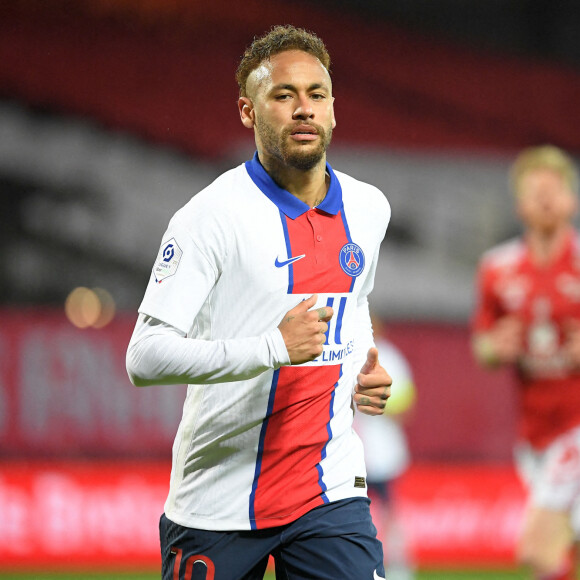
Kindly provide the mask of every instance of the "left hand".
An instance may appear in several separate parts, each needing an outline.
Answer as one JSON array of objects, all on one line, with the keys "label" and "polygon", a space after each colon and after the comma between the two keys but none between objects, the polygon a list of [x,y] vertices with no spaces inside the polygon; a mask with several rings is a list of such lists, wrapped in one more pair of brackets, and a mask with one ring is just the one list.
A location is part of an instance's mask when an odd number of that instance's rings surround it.
[{"label": "left hand", "polygon": [[353,399],[359,410],[363,413],[369,415],[381,415],[384,411],[387,400],[391,393],[391,389],[392,379],[382,366],[380,366],[378,359],[378,352],[376,348],[371,348],[368,352],[366,361],[357,377],[357,382]]}]

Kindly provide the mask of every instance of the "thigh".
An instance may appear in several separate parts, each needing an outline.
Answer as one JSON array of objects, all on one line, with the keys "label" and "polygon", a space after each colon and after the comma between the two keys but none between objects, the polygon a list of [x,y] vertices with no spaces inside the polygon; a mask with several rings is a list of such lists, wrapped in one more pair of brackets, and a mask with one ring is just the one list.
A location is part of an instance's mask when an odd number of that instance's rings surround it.
[{"label": "thigh", "polygon": [[281,536],[282,542],[281,546],[274,554],[276,565],[276,578],[282,580],[300,580],[305,579],[328,580],[376,580],[385,578],[382,544],[376,537],[376,529],[372,522],[369,509],[369,501],[365,498],[357,498],[330,503],[316,508],[288,526]]},{"label": "thigh", "polygon": [[541,466],[533,485],[531,501],[533,506],[571,513],[574,505],[580,498],[580,429],[575,429],[558,438],[546,449]]},{"label": "thigh", "polygon": [[580,429],[575,429],[559,437],[544,450],[537,452],[529,450],[520,456],[520,467],[524,466],[524,471],[530,490],[530,494],[524,523],[518,547],[518,553],[521,560],[530,564],[537,570],[546,574],[559,569],[567,559],[570,550],[578,533],[578,508],[580,500]]},{"label": "thigh", "polygon": [[518,556],[520,561],[530,565],[539,573],[546,575],[552,574],[562,568],[566,561],[573,543],[573,536],[568,513],[540,507],[529,506],[518,546]]},{"label": "thigh", "polygon": [[178,525],[163,515],[160,521],[160,532],[162,563],[162,580],[262,580],[266,569],[269,555],[277,543],[275,530],[259,531],[235,531],[221,532],[193,529]]}]

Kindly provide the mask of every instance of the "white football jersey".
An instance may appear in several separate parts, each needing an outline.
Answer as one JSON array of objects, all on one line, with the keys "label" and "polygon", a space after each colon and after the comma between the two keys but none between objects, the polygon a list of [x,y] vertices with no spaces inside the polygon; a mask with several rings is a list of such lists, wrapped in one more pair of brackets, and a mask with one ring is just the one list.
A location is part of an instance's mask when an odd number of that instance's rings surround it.
[{"label": "white football jersey", "polygon": [[[205,372],[191,378],[182,418],[174,444],[170,492],[164,509],[168,518],[181,525],[208,530],[236,530],[265,528],[289,523],[320,504],[366,494],[364,458],[360,440],[352,429],[352,396],[356,377],[373,343],[367,297],[372,288],[379,250],[390,216],[390,207],[384,195],[374,187],[326,167],[331,180],[326,197],[318,207],[312,209],[290,193],[278,187],[262,167],[256,154],[253,159],[221,175],[175,214],[168,227],[139,312],[173,326],[200,343],[200,356],[206,357]],[[285,313],[316,292],[319,298],[315,307],[330,306],[334,309],[322,355],[317,360],[291,367],[278,326]]]}]

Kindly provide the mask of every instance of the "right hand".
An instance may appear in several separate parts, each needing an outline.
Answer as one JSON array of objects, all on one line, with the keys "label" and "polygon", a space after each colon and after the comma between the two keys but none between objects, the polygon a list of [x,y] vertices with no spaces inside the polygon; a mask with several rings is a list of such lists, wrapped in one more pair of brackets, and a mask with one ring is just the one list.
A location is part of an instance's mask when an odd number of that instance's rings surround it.
[{"label": "right hand", "polygon": [[519,357],[522,355],[524,346],[524,327],[522,321],[518,318],[514,316],[505,316],[497,321],[495,325],[489,331],[479,335],[476,339],[476,350],[481,363],[491,366],[516,363]]},{"label": "right hand", "polygon": [[333,315],[333,309],[329,307],[321,307],[314,310],[308,310],[316,304],[318,295],[314,294],[287,312],[278,326],[284,340],[292,366],[313,360],[321,355],[326,338],[325,334],[328,329],[328,323]]}]

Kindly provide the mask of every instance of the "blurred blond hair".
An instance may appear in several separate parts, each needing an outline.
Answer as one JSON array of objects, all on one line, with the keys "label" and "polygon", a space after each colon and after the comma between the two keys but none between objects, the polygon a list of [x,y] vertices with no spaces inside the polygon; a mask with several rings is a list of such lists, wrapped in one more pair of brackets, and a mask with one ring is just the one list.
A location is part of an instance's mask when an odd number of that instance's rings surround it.
[{"label": "blurred blond hair", "polygon": [[517,157],[510,170],[510,182],[512,190],[516,195],[519,193],[519,187],[522,176],[531,170],[540,169],[549,169],[561,176],[569,188],[573,193],[578,194],[578,185],[579,181],[578,172],[574,163],[571,157],[561,149],[552,145],[544,145],[524,149]]}]

